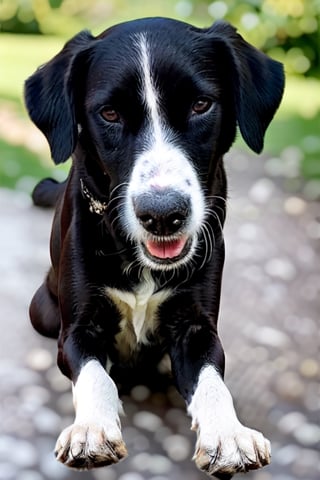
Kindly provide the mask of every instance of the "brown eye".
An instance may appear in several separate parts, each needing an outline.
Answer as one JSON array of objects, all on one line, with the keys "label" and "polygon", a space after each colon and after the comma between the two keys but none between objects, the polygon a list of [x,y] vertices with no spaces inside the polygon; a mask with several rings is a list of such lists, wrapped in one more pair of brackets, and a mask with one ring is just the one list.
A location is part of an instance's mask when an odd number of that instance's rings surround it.
[{"label": "brown eye", "polygon": [[195,114],[202,114],[208,111],[212,105],[212,101],[210,99],[204,98],[200,98],[193,104],[192,109],[192,113]]},{"label": "brown eye", "polygon": [[120,116],[118,112],[112,108],[110,107],[106,107],[101,110],[101,115],[104,119],[105,120],[110,123],[116,123],[120,122]]}]

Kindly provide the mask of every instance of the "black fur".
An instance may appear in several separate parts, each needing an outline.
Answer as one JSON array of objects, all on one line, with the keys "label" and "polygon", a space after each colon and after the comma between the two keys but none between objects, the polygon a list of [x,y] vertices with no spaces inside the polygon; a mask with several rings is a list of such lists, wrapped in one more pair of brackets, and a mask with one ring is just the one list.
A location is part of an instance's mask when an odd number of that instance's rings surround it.
[{"label": "black fur", "polygon": [[[237,124],[245,141],[254,152],[261,152],[265,132],[281,100],[284,82],[282,66],[251,46],[228,24],[219,22],[207,29],[200,29],[172,20],[156,18],[129,22],[112,28],[95,38],[87,32],[82,32],[67,43],[62,52],[27,79],[25,91],[26,104],[31,118],[47,137],[55,164],[63,162],[72,154],[73,162],[67,182],[62,186],[46,182],[37,187],[34,196],[36,204],[56,205],[51,242],[52,266],[45,282],[34,296],[30,309],[32,323],[41,334],[59,338],[59,367],[75,382],[83,362],[95,357],[105,366],[108,356],[114,364],[114,375],[129,367],[135,368],[139,381],[152,365],[156,365],[165,352],[169,353],[176,385],[184,399],[189,402],[203,364],[214,364],[223,377],[224,356],[217,332],[221,279],[224,260],[224,245],[221,227],[224,221],[227,187],[223,164],[223,155],[234,142]],[[136,152],[140,150],[146,119],[145,108],[138,93],[136,56],[128,36],[147,31],[152,53],[152,69],[165,111],[166,120],[175,133],[175,141],[188,154],[198,174],[199,183],[207,199],[210,226],[214,235],[211,255],[206,257],[204,239],[199,239],[198,253],[190,264],[167,272],[154,270],[151,274],[159,290],[164,287],[172,290],[172,296],[159,307],[159,326],[147,345],[137,349],[130,358],[120,359],[113,339],[119,330],[120,313],[110,299],[100,291],[107,286],[131,292],[140,281],[141,267],[136,261],[134,241],[128,237],[119,218],[120,189],[114,190],[118,185],[129,181]],[[203,92],[208,90],[218,105],[215,112],[196,124],[188,121],[190,103]],[[121,123],[106,124],[100,117],[101,106],[112,102],[121,114]],[[79,180],[84,182],[92,196],[108,206],[102,217],[91,211]]]}]

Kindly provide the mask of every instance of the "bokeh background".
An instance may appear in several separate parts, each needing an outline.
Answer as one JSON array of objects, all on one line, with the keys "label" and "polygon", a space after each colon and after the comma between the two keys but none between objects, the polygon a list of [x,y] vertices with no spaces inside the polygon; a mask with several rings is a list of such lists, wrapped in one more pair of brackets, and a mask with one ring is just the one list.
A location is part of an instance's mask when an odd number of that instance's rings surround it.
[{"label": "bokeh background", "polygon": [[69,165],[53,167],[46,141],[28,119],[23,102],[23,83],[37,67],[50,59],[72,35],[85,27],[96,34],[115,23],[139,17],[158,15],[172,17],[205,27],[218,19],[225,19],[234,24],[246,39],[285,65],[287,80],[283,102],[267,132],[264,153],[259,157],[249,152],[240,137],[225,161],[229,179],[229,210],[225,233],[227,257],[222,294],[220,333],[226,352],[227,362],[226,381],[232,392],[240,418],[248,425],[263,431],[272,440],[273,458],[271,466],[245,476],[249,480],[320,480],[320,209],[320,0],[159,0],[154,2],[141,0],[0,0],[0,480],[200,480],[207,477],[196,470],[191,461],[195,438],[180,400],[172,388],[165,394],[151,394],[147,387],[139,386],[124,399],[126,416],[123,420],[123,432],[131,456],[119,466],[78,474],[56,463],[52,452],[56,439],[62,428],[72,422],[73,410],[69,383],[56,368],[56,344],[37,335],[28,322],[28,304],[33,293],[40,284],[49,264],[48,246],[52,212],[32,208],[29,194],[39,178],[50,175],[59,179],[65,178]]}]

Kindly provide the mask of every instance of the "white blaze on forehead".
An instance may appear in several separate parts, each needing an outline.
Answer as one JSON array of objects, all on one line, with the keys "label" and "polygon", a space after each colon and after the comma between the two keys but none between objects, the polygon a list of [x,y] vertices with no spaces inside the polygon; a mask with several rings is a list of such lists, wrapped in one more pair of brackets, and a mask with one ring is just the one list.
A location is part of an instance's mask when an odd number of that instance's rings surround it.
[{"label": "white blaze on forehead", "polygon": [[148,111],[152,124],[152,130],[153,140],[156,141],[163,140],[163,133],[159,109],[159,93],[155,87],[151,72],[151,66],[150,53],[146,36],[142,34],[139,37],[139,46],[142,72],[142,90],[143,100]]},{"label": "white blaze on forehead", "polygon": [[[150,266],[150,261],[145,255],[141,245],[148,241],[150,234],[144,229],[136,215],[134,207],[135,200],[142,194],[150,194],[150,199],[156,191],[165,193],[167,189],[185,198],[191,203],[190,214],[184,227],[183,234],[193,240],[191,252],[183,261],[187,262],[195,250],[197,242],[197,237],[201,229],[205,214],[205,201],[195,166],[171,125],[163,107],[164,95],[159,89],[155,75],[154,67],[157,59],[152,57],[152,46],[146,32],[134,36],[133,42],[137,55],[137,67],[140,79],[138,93],[143,104],[145,115],[144,123],[139,136],[141,150],[136,153],[130,178],[126,191],[126,198],[123,211],[123,225],[129,237],[138,244],[138,250],[142,264]],[[163,268],[151,262],[151,268]]]},{"label": "white blaze on forehead", "polygon": [[185,186],[194,184],[196,190],[198,185],[195,171],[182,149],[174,141],[175,135],[168,125],[161,108],[161,94],[157,86],[152,70],[151,48],[146,34],[141,34],[135,37],[135,42],[139,57],[139,67],[141,80],[141,85],[140,94],[146,109],[148,125],[144,134],[143,150],[138,156],[132,177],[132,183],[136,186],[140,185],[144,191],[147,188],[172,188],[187,192],[190,188]]}]

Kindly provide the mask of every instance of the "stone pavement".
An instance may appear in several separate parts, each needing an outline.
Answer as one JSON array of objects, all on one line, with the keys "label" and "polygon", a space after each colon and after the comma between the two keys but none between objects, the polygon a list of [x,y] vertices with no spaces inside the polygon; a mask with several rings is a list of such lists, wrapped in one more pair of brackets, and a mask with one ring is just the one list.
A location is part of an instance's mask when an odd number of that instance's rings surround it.
[{"label": "stone pavement", "polygon": [[[310,189],[299,195],[300,187],[289,167],[284,173],[282,163],[276,159],[265,161],[234,152],[227,161],[230,183],[229,212],[225,231],[227,258],[223,286],[220,331],[227,358],[226,382],[232,391],[240,418],[249,426],[262,430],[272,443],[273,457],[271,466],[245,475],[247,480],[320,480],[320,361],[319,317],[320,307],[320,241],[319,203],[310,199]],[[59,464],[53,457],[54,442],[61,429],[72,421],[72,403],[69,383],[60,373],[55,364],[56,351],[54,342],[40,337],[32,329],[28,319],[28,304],[33,293],[40,284],[48,266],[48,242],[52,213],[33,208],[25,195],[2,190],[0,194],[0,298],[1,314],[0,353],[0,480],[205,480],[205,475],[197,471],[190,460],[195,439],[178,395],[172,389],[167,396],[152,394],[144,387],[136,387],[129,398],[123,398],[126,416],[123,420],[123,429],[130,456],[119,465],[88,472],[77,473]]]}]

